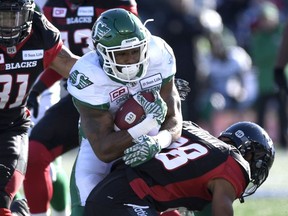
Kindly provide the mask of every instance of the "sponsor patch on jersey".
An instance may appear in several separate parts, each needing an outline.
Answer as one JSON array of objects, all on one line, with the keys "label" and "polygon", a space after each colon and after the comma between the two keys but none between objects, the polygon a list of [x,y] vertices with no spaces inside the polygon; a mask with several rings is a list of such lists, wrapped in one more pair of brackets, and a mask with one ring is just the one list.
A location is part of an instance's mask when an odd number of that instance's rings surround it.
[{"label": "sponsor patch on jersey", "polygon": [[77,13],[78,16],[94,16],[94,7],[92,6],[82,6],[84,7],[79,7]]},{"label": "sponsor patch on jersey", "polygon": [[121,87],[111,92],[110,93],[111,102],[112,102],[121,97],[125,95],[128,95],[129,94],[128,89],[126,86],[122,86],[124,87]]},{"label": "sponsor patch on jersey", "polygon": [[88,79],[90,78],[84,75],[84,74],[79,72],[79,71],[76,70],[74,71],[70,74],[69,79],[68,79],[72,86],[76,87],[77,89],[81,89],[80,90],[85,88],[93,84],[93,82]]},{"label": "sponsor patch on jersey", "polygon": [[140,79],[140,84],[143,90],[144,89],[145,89],[153,87],[161,84],[162,82],[162,77],[160,73],[159,73],[157,74],[156,74],[152,76],[145,78],[141,80]]},{"label": "sponsor patch on jersey", "polygon": [[23,50],[22,52],[22,56],[23,60],[31,60],[42,59],[44,55],[44,53],[43,49],[39,50]]},{"label": "sponsor patch on jersey", "polygon": [[53,11],[52,16],[54,17],[58,17],[62,18],[66,17],[67,12],[67,8],[62,8],[56,7],[52,9],[54,10]]},{"label": "sponsor patch on jersey", "polygon": [[0,54],[0,64],[1,64],[5,63],[4,54]]}]

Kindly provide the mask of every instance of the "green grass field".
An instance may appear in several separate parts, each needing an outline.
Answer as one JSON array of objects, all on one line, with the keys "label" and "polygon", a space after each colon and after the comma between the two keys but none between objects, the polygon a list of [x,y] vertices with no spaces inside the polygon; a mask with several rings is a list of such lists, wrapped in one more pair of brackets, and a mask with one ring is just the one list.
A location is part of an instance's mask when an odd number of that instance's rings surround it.
[{"label": "green grass field", "polygon": [[[250,197],[246,198],[244,203],[240,204],[239,200],[234,201],[234,210],[235,216],[288,216],[288,151],[284,151],[276,148],[276,155],[274,163],[268,178],[264,184],[259,188],[255,194]],[[63,156],[63,164],[69,175],[73,164],[77,150],[73,150]]]}]

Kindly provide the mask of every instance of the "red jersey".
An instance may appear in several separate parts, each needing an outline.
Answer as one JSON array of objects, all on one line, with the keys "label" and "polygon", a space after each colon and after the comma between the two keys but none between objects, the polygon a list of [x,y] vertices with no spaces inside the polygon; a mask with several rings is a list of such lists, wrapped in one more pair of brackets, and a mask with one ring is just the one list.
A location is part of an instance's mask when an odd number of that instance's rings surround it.
[{"label": "red jersey", "polygon": [[86,0],[83,4],[79,5],[72,4],[69,0],[65,0],[61,1],[57,0],[49,0],[43,8],[43,12],[47,18],[49,20],[60,30],[62,39],[65,45],[75,54],[81,56],[89,51],[94,48],[91,41],[91,30],[94,23],[98,17],[100,13],[106,10],[113,8],[120,7],[129,10],[137,15],[137,6],[135,0],[93,0]]},{"label": "red jersey", "polygon": [[212,201],[212,195],[207,186],[208,182],[212,179],[217,178],[221,178],[225,179],[232,184],[235,190],[237,197],[240,198],[249,182],[249,175],[250,171],[248,162],[243,158],[238,150],[232,146],[221,141],[202,129],[192,124],[186,125],[182,132],[182,137],[166,149],[163,150],[151,160],[139,166],[132,168],[127,166],[126,170],[126,174],[129,180],[130,185],[139,198],[151,201],[158,211],[164,211],[170,208],[176,208],[180,206],[193,210],[201,210],[204,206]]}]

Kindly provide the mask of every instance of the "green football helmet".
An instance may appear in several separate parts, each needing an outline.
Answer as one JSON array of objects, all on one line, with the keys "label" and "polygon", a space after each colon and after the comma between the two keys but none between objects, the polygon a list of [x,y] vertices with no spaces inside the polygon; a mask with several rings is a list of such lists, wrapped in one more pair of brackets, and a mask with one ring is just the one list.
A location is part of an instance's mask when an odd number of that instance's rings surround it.
[{"label": "green football helmet", "polygon": [[[103,69],[107,75],[123,82],[133,82],[142,78],[146,74],[148,65],[148,45],[150,34],[145,25],[141,22],[139,18],[132,13],[120,8],[112,9],[103,12],[93,25],[92,32],[92,40],[95,48],[100,57],[100,59]],[[115,57],[115,52],[129,50],[139,48],[140,50],[140,57],[138,63],[128,64],[117,64]]]}]

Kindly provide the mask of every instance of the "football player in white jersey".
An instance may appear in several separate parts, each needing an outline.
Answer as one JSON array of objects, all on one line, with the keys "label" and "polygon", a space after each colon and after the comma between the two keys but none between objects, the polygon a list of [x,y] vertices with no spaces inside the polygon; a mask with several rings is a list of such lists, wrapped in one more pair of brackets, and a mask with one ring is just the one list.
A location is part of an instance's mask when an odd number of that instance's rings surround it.
[{"label": "football player in white jersey", "polygon": [[[72,206],[72,215],[82,215],[85,202],[91,190],[110,172],[111,162],[121,158],[129,165],[136,166],[147,161],[181,135],[182,118],[179,94],[174,83],[174,78],[176,71],[176,64],[173,52],[169,45],[162,39],[152,35],[138,17],[123,9],[118,8],[105,11],[96,21],[92,29],[92,39],[95,49],[82,57],[72,68],[68,81],[68,91],[72,96],[75,105],[80,114],[80,126],[81,144],[77,158],[73,168],[70,185]],[[123,103],[132,95],[144,109],[146,117],[143,121],[127,130],[114,131],[114,114]],[[148,102],[139,92],[154,92],[155,102]],[[155,128],[160,128],[159,133],[147,135]]]}]

